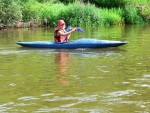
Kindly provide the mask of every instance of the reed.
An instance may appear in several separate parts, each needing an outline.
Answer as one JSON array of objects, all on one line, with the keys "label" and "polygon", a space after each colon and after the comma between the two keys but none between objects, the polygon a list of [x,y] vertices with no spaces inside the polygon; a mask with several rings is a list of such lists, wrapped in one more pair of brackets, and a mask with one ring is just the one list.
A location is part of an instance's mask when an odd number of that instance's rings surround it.
[{"label": "reed", "polygon": [[104,8],[106,9],[102,8],[104,9],[100,9],[100,14],[99,12],[100,16],[100,24],[103,25],[120,25],[124,24],[123,11],[123,10],[119,8],[119,9],[114,8],[110,9]]},{"label": "reed", "polygon": [[95,5],[88,4],[84,4],[79,2],[75,2],[67,5],[65,5],[62,3],[56,3],[54,4],[49,2],[47,3],[42,3],[36,2],[33,0],[29,0],[31,1],[26,4],[25,5],[23,11],[23,19],[24,21],[29,20],[33,18],[38,19],[40,19],[43,25],[57,26],[57,20],[62,19],[64,19],[67,23],[68,25],[79,26],[86,26],[105,25],[113,25],[132,24],[140,24],[145,22],[140,13],[138,9],[132,5],[128,5],[124,8],[99,8],[95,7]]},{"label": "reed", "polygon": [[23,4],[22,13],[23,17],[22,20],[24,21],[28,21],[34,19],[40,19],[41,15],[40,17],[41,13],[41,9],[43,5],[40,3],[34,0],[29,0],[29,1]]},{"label": "reed", "polygon": [[[43,20],[45,17],[49,24],[50,22],[52,26],[56,25],[57,20],[59,19],[63,19],[68,23],[66,24],[77,26],[85,26],[102,25],[112,25],[123,24],[124,22],[122,11],[123,10],[119,8],[107,9],[108,8],[102,9],[97,8],[93,5],[89,4],[83,4],[76,2],[75,3],[67,5],[68,6],[61,4],[49,5],[45,6],[42,10],[42,18]],[[58,8],[59,6],[59,10]]]},{"label": "reed", "polygon": [[62,11],[60,14],[60,18],[61,18],[67,21],[69,23],[67,24],[78,25],[93,25],[98,24],[99,18],[99,9],[95,7],[92,5],[86,5],[79,3],[73,3],[75,4],[71,4],[67,6],[66,10]]},{"label": "reed", "polygon": [[127,24],[139,24],[144,23],[144,21],[142,17],[139,13],[138,9],[132,6],[133,5],[130,6],[131,5],[127,6],[126,7],[124,11],[124,16],[126,25]]},{"label": "reed", "polygon": [[56,26],[57,22],[60,18],[61,12],[67,9],[66,8],[64,5],[65,4],[60,3],[54,4],[46,3],[48,4],[43,4],[42,9],[41,7],[40,14],[42,15],[40,15],[42,23],[45,24],[43,23],[48,24],[51,26]]},{"label": "reed", "polygon": [[[43,2],[43,0],[26,0],[20,1],[22,0],[16,0],[21,2],[20,3],[10,0],[8,0],[12,2],[6,3],[8,5],[4,6],[3,5],[5,0],[0,0],[1,9],[4,8],[3,10],[0,10],[0,22],[3,23],[8,23],[19,20],[25,21],[29,21],[33,19],[35,19],[40,20],[42,25],[45,25],[56,26],[59,19],[64,19],[67,23],[68,25],[79,26],[85,26],[106,25],[112,25],[133,24],[139,24],[147,22],[149,20],[150,11],[149,6],[146,10],[146,8],[143,9],[143,5],[144,6],[148,7],[148,4],[150,4],[150,0],[126,0],[126,4],[125,7],[120,7],[122,8],[116,7],[117,8],[104,7],[106,8],[99,7],[99,8],[94,5],[87,3],[79,2],[76,0],[72,3],[66,5],[60,2],[56,2],[59,0],[51,0],[53,1],[45,0],[48,2]],[[4,12],[3,14],[4,10],[7,13],[9,10],[9,18]],[[137,9],[141,5],[142,9]],[[12,7],[10,7],[10,3],[11,3]],[[19,13],[14,13],[14,12],[18,12]]]}]

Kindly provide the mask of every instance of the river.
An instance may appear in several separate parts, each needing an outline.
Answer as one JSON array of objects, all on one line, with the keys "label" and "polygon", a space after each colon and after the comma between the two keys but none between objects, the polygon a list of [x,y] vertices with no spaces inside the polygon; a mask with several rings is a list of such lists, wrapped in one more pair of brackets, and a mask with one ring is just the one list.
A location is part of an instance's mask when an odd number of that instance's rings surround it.
[{"label": "river", "polygon": [[150,113],[150,100],[149,96],[150,92],[150,25],[130,25],[128,26],[118,26],[98,27],[82,28],[86,31],[84,33],[74,32],[71,37],[72,40],[83,38],[91,38],[113,40],[124,40],[128,41],[128,44],[115,48],[93,49],[73,49],[69,50],[65,49],[61,50],[53,49],[39,49],[27,48],[16,45],[16,41],[26,41],[49,40],[53,40],[53,28],[14,29],[0,30],[0,102],[0,112],[3,113],[75,113]]}]

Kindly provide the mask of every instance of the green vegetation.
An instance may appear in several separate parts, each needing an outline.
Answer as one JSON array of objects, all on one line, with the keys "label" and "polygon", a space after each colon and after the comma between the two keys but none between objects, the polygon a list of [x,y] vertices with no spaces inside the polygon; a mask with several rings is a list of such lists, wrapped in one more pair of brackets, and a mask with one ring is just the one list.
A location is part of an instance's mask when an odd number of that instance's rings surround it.
[{"label": "green vegetation", "polygon": [[129,6],[125,7],[125,15],[124,13],[125,17],[125,22],[128,24],[132,23],[130,24],[135,24],[144,23],[144,21],[141,15],[139,15],[139,11],[134,7],[132,6]]},{"label": "green vegetation", "polygon": [[66,4],[71,3],[78,1],[83,2],[84,1],[84,3],[89,3],[94,4],[98,7],[105,7],[109,8],[116,7],[121,7],[125,6],[126,2],[126,0],[60,0],[62,2]]},{"label": "green vegetation", "polygon": [[16,20],[20,20],[22,17],[21,6],[17,4],[19,3],[11,0],[0,0],[0,23],[8,24],[14,22]]},{"label": "green vegetation", "polygon": [[57,20],[62,19],[63,19],[68,23],[66,24],[77,25],[82,25],[86,26],[97,25],[112,25],[133,24],[140,24],[149,23],[150,21],[150,0],[97,0],[84,0],[84,4],[82,0],[0,0],[0,23],[7,25],[11,24],[11,26],[14,22],[19,21],[28,22],[34,20],[38,21],[38,25],[43,25],[56,26],[57,24]]}]

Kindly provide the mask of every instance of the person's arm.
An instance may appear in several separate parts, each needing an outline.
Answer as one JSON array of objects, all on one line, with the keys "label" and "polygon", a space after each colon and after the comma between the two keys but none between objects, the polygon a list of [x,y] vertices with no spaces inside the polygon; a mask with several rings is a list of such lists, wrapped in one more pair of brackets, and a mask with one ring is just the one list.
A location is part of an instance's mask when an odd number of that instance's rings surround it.
[{"label": "person's arm", "polygon": [[59,35],[68,36],[69,35],[77,29],[75,28],[71,29],[70,31],[63,33],[62,31],[58,31]]}]

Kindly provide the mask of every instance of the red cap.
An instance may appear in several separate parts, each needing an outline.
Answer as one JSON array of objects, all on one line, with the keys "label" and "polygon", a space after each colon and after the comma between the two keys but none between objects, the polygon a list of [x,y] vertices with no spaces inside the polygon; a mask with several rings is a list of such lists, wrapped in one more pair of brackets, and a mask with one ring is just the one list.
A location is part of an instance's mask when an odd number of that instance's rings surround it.
[{"label": "red cap", "polygon": [[59,20],[58,23],[58,25],[62,25],[65,24],[64,20]]}]

